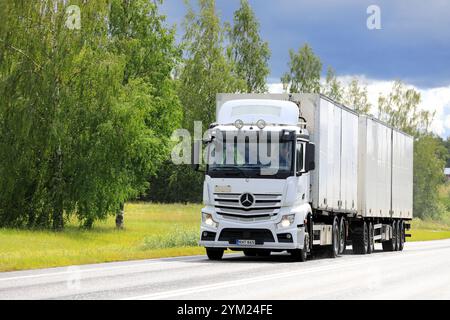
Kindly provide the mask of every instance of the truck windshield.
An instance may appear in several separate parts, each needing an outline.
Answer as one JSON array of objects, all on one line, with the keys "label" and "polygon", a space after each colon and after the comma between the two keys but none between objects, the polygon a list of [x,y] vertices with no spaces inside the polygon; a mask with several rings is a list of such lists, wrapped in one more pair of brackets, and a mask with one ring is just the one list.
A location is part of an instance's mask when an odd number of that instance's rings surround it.
[{"label": "truck windshield", "polygon": [[235,141],[222,143],[210,143],[208,150],[208,169],[207,173],[212,177],[237,177],[273,179],[284,179],[293,174],[293,148],[294,144],[292,141],[282,142],[253,142],[247,141],[237,142],[235,138]]}]

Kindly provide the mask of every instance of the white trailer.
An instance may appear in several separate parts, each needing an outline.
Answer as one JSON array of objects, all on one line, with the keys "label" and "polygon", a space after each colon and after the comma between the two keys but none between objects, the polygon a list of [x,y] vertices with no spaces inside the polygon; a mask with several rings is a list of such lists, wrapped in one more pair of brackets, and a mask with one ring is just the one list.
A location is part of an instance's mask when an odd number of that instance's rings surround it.
[{"label": "white trailer", "polygon": [[[227,146],[233,148],[227,157],[237,157],[239,146],[244,150],[241,163],[208,163],[206,168],[200,244],[206,247],[210,259],[221,259],[224,249],[241,250],[247,255],[266,255],[273,251],[288,251],[303,262],[316,246],[328,246],[330,255],[334,257],[344,252],[346,244],[352,244],[354,253],[364,254],[373,252],[375,242],[381,242],[385,251],[402,250],[409,222],[412,218],[412,184],[413,138],[369,116],[359,115],[353,110],[319,94],[218,94],[217,99],[217,122],[210,126],[208,138],[203,142],[207,147],[208,160],[218,158],[217,151]],[[291,163],[271,176],[261,175],[262,163],[250,163],[248,154],[252,148],[259,150],[266,141],[260,140],[263,136],[276,133],[280,148],[288,151]],[[194,167],[199,168],[200,144],[197,140],[194,144]],[[228,136],[226,143],[219,142],[219,137]],[[255,135],[255,140],[248,139],[247,135]],[[269,144],[274,144],[274,137]]]}]

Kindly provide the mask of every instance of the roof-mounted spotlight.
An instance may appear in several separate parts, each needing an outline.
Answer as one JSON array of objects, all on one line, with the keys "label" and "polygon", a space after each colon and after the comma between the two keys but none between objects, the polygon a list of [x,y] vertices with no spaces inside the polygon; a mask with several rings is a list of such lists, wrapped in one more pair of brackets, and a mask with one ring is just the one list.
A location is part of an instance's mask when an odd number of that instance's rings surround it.
[{"label": "roof-mounted spotlight", "polygon": [[264,129],[266,125],[266,122],[264,120],[260,119],[261,120],[258,120],[256,124],[259,129]]},{"label": "roof-mounted spotlight", "polygon": [[238,119],[234,122],[235,127],[240,130],[241,129],[243,128],[244,124],[244,122],[242,120]]}]

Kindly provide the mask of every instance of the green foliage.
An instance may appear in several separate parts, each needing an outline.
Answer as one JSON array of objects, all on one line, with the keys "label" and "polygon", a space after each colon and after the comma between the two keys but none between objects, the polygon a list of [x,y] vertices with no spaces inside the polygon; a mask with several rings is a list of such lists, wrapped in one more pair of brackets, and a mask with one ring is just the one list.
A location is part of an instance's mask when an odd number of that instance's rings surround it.
[{"label": "green foliage", "polygon": [[322,65],[320,58],[315,55],[311,47],[307,44],[299,49],[297,53],[293,49],[289,50],[290,60],[288,65],[290,70],[282,76],[281,80],[285,88],[289,88],[291,93],[320,93],[320,80]]},{"label": "green foliage", "polygon": [[[201,121],[204,131],[209,124],[215,121],[216,99],[216,93],[224,93],[241,92],[246,90],[245,82],[233,73],[233,66],[225,54],[224,45],[224,36],[225,30],[216,12],[214,0],[199,0],[198,5],[199,9],[198,13],[189,7],[184,23],[185,33],[183,37],[184,61],[179,71],[178,86],[178,95],[182,104],[184,117],[182,126],[193,133],[194,121]],[[157,180],[153,181],[149,195],[149,199],[160,202],[189,201],[200,202],[202,197],[203,175],[193,171],[189,165],[181,165],[165,164],[159,172]]]},{"label": "green foliage", "polygon": [[435,113],[429,111],[419,110],[419,106],[421,98],[420,93],[412,88],[405,88],[402,82],[396,80],[390,93],[386,96],[380,95],[378,101],[378,118],[383,121],[387,122],[394,127],[399,129],[412,135],[416,135],[421,132],[427,132]]},{"label": "green foliage", "polygon": [[341,84],[337,79],[334,69],[332,67],[328,67],[327,70],[325,85],[324,86],[321,90],[322,93],[333,100],[338,102],[342,102],[343,94],[343,89]]},{"label": "green foliage", "polygon": [[203,129],[215,120],[215,114],[216,94],[222,92],[239,92],[244,90],[245,86],[244,82],[240,79],[235,77],[232,71],[232,65],[227,59],[224,53],[224,29],[216,12],[214,0],[199,0],[199,11],[197,15],[192,8],[189,8],[184,22],[185,32],[183,39],[183,47],[185,51],[185,59],[179,80],[179,88],[178,93],[184,109],[184,127],[188,129],[192,130],[193,126],[193,121],[203,121]]},{"label": "green foliage", "polygon": [[267,91],[266,84],[266,78],[270,71],[268,65],[268,61],[270,57],[270,52],[268,43],[261,40],[259,33],[259,24],[247,0],[241,0],[240,7],[234,14],[233,26],[229,28],[229,34],[230,44],[228,48],[228,55],[233,64],[234,70],[238,77],[245,80],[246,84],[246,92],[250,93],[254,92],[259,93]]},{"label": "green foliage", "polygon": [[[74,1],[81,9],[81,30],[72,30],[66,27],[65,1],[3,1],[0,8],[4,21],[0,29],[0,96],[0,148],[0,226],[52,227],[59,230],[73,213],[85,227],[91,227],[94,221],[118,210],[120,203],[143,192],[148,184],[148,179],[168,153],[168,136],[181,117],[173,82],[170,77],[170,72],[176,61],[173,31],[164,29],[163,20],[157,13],[156,6],[145,1],[124,2],[94,1]],[[131,22],[123,31],[124,21]]]},{"label": "green foliage", "polygon": [[450,168],[450,136],[448,136],[446,140],[443,143],[445,146],[447,150],[447,157],[446,164],[446,168]]},{"label": "green foliage", "polygon": [[342,100],[343,104],[354,109],[357,112],[361,114],[369,114],[371,105],[368,101],[367,88],[365,87],[361,87],[358,80],[355,77],[345,89],[342,95],[343,96]]},{"label": "green foliage", "polygon": [[442,218],[446,211],[445,206],[438,199],[439,195],[437,190],[443,181],[443,169],[445,162],[444,157],[446,157],[447,150],[442,145],[437,138],[429,134],[420,136],[415,142],[414,147],[414,215],[420,218],[431,218],[435,219]]}]

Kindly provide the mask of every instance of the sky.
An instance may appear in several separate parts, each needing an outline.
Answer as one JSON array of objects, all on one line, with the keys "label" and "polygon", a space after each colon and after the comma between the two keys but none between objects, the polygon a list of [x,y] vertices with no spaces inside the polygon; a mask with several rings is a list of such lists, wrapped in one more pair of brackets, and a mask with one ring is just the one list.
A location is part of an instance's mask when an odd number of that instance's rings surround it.
[{"label": "sky", "polygon": [[[368,87],[369,99],[375,105],[379,93],[388,93],[394,80],[400,80],[419,91],[422,96],[421,108],[437,111],[435,120],[432,124],[432,130],[443,137],[450,136],[450,1],[444,0],[386,0],[382,1],[370,0],[248,0],[260,24],[262,38],[269,43],[272,55],[269,64],[271,72],[268,78],[269,90],[277,93],[280,89],[280,77],[286,71],[289,58],[289,49],[296,50],[306,42],[310,44],[323,63],[325,72],[328,66],[333,66],[341,81],[345,82],[356,76]],[[181,23],[186,12],[186,6],[183,0],[165,0],[161,8],[162,13],[166,15],[169,24],[176,24],[178,37],[182,35]],[[239,6],[239,0],[216,0],[218,11],[222,21],[232,21],[233,13]],[[376,5],[379,9],[380,29],[368,29],[367,20],[372,21],[373,11],[368,11],[370,5]],[[194,5],[197,1],[191,0]]]}]

